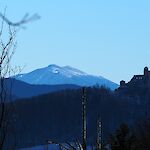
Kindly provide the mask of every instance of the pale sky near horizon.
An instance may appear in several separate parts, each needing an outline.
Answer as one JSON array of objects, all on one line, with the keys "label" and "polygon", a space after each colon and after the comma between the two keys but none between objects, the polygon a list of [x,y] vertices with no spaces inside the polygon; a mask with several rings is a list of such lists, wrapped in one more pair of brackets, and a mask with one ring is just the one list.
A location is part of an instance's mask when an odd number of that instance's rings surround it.
[{"label": "pale sky near horizon", "polygon": [[56,64],[62,66],[69,65],[91,74],[96,75],[100,75],[117,83],[122,79],[129,81],[134,74],[142,74],[145,66],[150,67],[150,0],[127,0],[123,1],[119,0],[48,0],[39,1],[41,0],[1,0],[0,5],[1,12],[7,6],[6,16],[13,21],[18,21],[27,11],[29,14],[38,13],[41,17],[41,19],[35,22],[25,24],[26,28],[19,31],[16,38],[17,42],[17,47],[13,62],[16,65],[23,66],[25,65],[23,72],[27,72],[37,68],[48,66],[50,64]]}]

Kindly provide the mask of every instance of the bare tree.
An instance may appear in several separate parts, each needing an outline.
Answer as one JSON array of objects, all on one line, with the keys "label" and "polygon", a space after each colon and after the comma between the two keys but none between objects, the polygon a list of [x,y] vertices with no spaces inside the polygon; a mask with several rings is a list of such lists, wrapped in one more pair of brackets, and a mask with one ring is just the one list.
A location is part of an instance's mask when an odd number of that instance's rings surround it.
[{"label": "bare tree", "polygon": [[87,88],[83,87],[82,92],[82,146],[83,150],[87,150],[86,149],[87,144],[86,146],[87,135],[87,126],[86,111],[86,89]]},{"label": "bare tree", "polygon": [[[23,27],[23,25],[31,21],[33,21],[39,19],[39,16],[36,14],[32,15],[34,16],[29,16],[27,13],[20,21],[16,22],[13,22],[8,19],[5,15],[5,12],[3,15],[0,11],[0,17],[2,21],[2,23],[0,29],[0,150],[6,149],[11,149],[9,148],[8,148],[9,144],[9,137],[12,131],[11,127],[12,123],[12,109],[13,108],[7,107],[11,105],[7,103],[10,102],[11,98],[11,92],[10,88],[8,91],[8,88],[5,81],[6,81],[6,78],[8,78],[13,70],[11,66],[11,61],[12,57],[14,54],[16,46],[15,38],[16,34],[16,28],[21,27]],[[4,27],[7,28],[7,36],[6,34],[6,32],[4,32]],[[13,150],[15,146],[11,146],[11,148]],[[7,40],[4,40],[4,36],[5,38],[7,37]],[[13,132],[13,137],[14,139],[15,135]]]},{"label": "bare tree", "polygon": [[8,108],[6,107],[8,100],[8,95],[10,95],[10,93],[8,93],[5,83],[5,79],[7,75],[8,76],[11,70],[10,66],[10,62],[12,57],[14,53],[15,47],[15,41],[14,43],[15,35],[15,31],[12,31],[11,27],[9,26],[7,27],[9,28],[8,35],[8,39],[6,43],[2,40],[2,34],[3,29],[1,29],[0,42],[0,149],[4,149],[5,144],[7,136],[9,124],[9,115]]},{"label": "bare tree", "polygon": [[100,116],[98,116],[97,125],[97,135],[96,146],[96,150],[102,150],[102,122]]},{"label": "bare tree", "polygon": [[[87,136],[87,125],[86,110],[86,100],[87,102],[86,93],[86,89],[84,86],[82,89],[82,133],[81,131],[82,139],[82,144],[78,141],[80,140],[76,140],[76,141],[71,143],[67,142],[66,142],[63,144],[59,143],[49,140],[48,139],[47,144],[53,144],[59,146],[60,149],[63,150],[86,150],[87,148],[87,142],[86,144]],[[47,148],[48,150],[48,147]]]}]

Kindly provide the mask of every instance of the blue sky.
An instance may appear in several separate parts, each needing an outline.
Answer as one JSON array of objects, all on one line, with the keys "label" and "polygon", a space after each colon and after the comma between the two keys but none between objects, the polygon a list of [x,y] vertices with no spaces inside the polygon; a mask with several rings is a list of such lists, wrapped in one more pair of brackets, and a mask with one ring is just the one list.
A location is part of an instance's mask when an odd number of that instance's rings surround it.
[{"label": "blue sky", "polygon": [[56,64],[62,66],[69,65],[91,74],[97,75],[101,75],[117,83],[122,79],[129,81],[133,74],[142,74],[144,66],[150,67],[150,1],[146,0],[127,0],[125,1],[117,0],[45,0],[41,1],[33,0],[1,0],[0,8],[2,12],[7,5],[6,16],[14,21],[18,20],[27,12],[31,14],[38,13],[41,17],[40,21],[33,22],[25,25],[27,29],[23,30],[20,30],[17,35],[17,49],[13,61],[14,65],[25,66],[23,72],[27,72],[37,68],[46,66],[50,64]]}]

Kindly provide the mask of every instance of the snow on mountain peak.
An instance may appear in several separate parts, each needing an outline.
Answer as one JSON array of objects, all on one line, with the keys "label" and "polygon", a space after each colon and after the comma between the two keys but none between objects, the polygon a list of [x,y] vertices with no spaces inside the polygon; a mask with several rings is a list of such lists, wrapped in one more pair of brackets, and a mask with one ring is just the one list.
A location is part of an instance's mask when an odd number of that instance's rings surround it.
[{"label": "snow on mountain peak", "polygon": [[55,69],[51,71],[55,74],[58,74],[59,72],[59,70]]},{"label": "snow on mountain peak", "polygon": [[68,72],[70,72],[70,74],[77,76],[83,76],[88,74],[86,73],[85,73],[75,68],[69,66],[65,66],[61,68],[65,70]]},{"label": "snow on mountain peak", "polygon": [[69,66],[65,66],[61,67],[54,64],[53,64],[51,65],[50,65],[47,67],[48,71],[54,74],[60,74],[66,76],[70,78],[73,76],[82,76],[87,75],[87,74],[75,68]]}]

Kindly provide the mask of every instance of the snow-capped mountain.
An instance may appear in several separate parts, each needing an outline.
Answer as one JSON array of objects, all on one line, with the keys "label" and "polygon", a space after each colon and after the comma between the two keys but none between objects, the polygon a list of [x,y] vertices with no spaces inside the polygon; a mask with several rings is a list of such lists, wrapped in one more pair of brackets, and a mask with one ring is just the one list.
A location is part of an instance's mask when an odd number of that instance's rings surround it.
[{"label": "snow-capped mountain", "polygon": [[52,64],[47,67],[38,69],[28,73],[24,74],[20,74],[16,76],[12,77],[18,80],[19,80],[32,84],[44,84],[49,85],[68,84],[73,84],[81,86],[92,86],[97,85],[102,86],[102,85],[112,89],[114,89],[118,87],[119,86],[115,83],[100,76],[98,76],[90,75],[84,72],[72,67],[68,66],[64,66],[62,67]]}]

